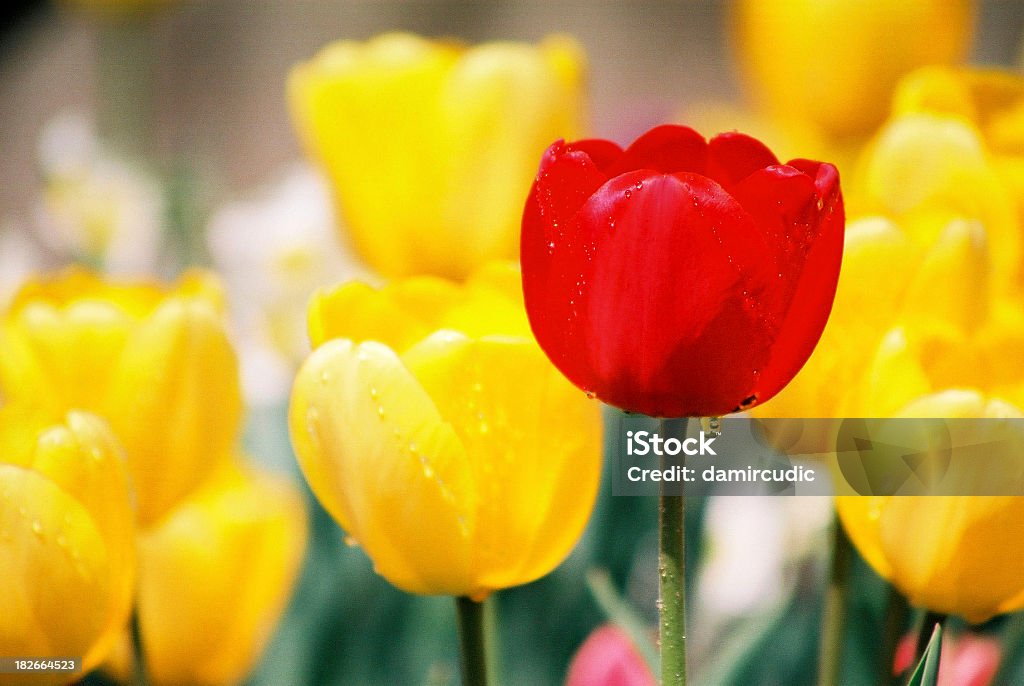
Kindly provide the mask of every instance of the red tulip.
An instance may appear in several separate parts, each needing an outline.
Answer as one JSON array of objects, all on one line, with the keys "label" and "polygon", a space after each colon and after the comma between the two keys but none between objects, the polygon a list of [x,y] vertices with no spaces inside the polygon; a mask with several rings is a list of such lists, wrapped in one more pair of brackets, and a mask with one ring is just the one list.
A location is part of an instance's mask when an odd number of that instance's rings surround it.
[{"label": "red tulip", "polygon": [[615,626],[608,625],[596,629],[583,643],[573,658],[569,671],[565,686],[655,686],[656,682],[643,658],[626,633]]},{"label": "red tulip", "polygon": [[575,385],[619,408],[652,416],[715,416],[750,408],[773,397],[797,373],[815,347],[831,310],[841,262],[844,231],[843,202],[835,166],[799,159],[783,164],[760,142],[740,133],[723,133],[707,141],[689,127],[660,126],[644,134],[624,151],[608,140],[558,141],[546,151],[526,204],[522,228],[521,257],[526,307],[534,334],[551,360]]}]

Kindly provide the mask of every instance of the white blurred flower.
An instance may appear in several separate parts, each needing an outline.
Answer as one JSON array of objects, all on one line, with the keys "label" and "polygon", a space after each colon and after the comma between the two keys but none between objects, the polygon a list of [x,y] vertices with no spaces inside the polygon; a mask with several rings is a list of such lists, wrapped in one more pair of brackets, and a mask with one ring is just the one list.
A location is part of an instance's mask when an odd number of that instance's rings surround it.
[{"label": "white blurred flower", "polygon": [[44,263],[44,256],[38,246],[31,241],[22,227],[10,222],[0,222],[0,311],[6,308],[10,300],[26,278],[40,269]]},{"label": "white blurred flower", "polygon": [[699,646],[704,649],[721,644],[722,638],[739,623],[777,610],[792,594],[811,551],[827,549],[826,542],[833,511],[831,498],[824,496],[771,497],[767,496],[722,496],[709,499],[705,516],[706,549],[698,579],[694,610],[702,629],[701,635],[710,643]]},{"label": "white blurred flower", "polygon": [[38,154],[43,178],[43,190],[35,215],[39,236],[49,249],[68,260],[84,261],[112,274],[133,275],[150,274],[155,271],[165,219],[165,203],[159,182],[140,168],[120,159],[102,146],[86,119],[79,113],[59,115],[46,124],[40,137]]},{"label": "white blurred flower", "polygon": [[306,307],[310,296],[318,287],[354,278],[367,278],[368,274],[339,243],[328,187],[317,173],[304,165],[297,165],[286,173],[278,183],[257,193],[250,199],[227,204],[213,214],[207,232],[208,245],[215,267],[226,284],[233,317],[238,328],[243,384],[250,401],[260,403],[274,402],[286,397],[296,367],[309,350],[306,332]]}]

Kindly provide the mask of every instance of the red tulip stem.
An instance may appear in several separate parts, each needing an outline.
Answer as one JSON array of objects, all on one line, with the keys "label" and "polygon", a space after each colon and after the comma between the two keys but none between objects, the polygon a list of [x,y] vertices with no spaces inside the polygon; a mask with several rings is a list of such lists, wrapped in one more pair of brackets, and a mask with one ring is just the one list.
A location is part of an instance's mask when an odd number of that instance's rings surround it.
[{"label": "red tulip stem", "polygon": [[486,621],[483,603],[477,602],[465,596],[456,597],[456,602],[461,660],[462,686],[488,686],[488,668],[486,628]]},{"label": "red tulip stem", "polygon": [[[658,605],[660,620],[659,640],[661,661],[661,686],[686,686],[685,563],[685,498],[663,482],[659,502],[659,598]],[[661,420],[661,434],[666,437],[678,431],[681,439],[686,431],[687,420]],[[671,468],[673,459],[664,453],[661,458],[663,468]]]}]

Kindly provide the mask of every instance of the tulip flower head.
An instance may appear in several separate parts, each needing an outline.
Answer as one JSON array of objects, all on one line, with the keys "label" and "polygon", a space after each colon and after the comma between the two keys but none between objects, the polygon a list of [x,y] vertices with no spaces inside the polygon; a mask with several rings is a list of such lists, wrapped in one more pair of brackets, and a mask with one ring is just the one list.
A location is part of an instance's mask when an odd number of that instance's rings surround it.
[{"label": "tulip flower head", "polygon": [[[875,571],[902,592],[912,604],[942,613],[958,615],[973,623],[981,623],[998,614],[1024,609],[1024,585],[1021,578],[1021,523],[1024,519],[1024,498],[1013,496],[844,496],[836,498],[837,512],[852,542]],[[1024,415],[1018,408],[974,391],[949,390],[918,398],[899,411],[898,417],[1004,418],[1020,422]],[[1024,448],[1024,431],[1015,431],[1010,450]],[[968,442],[984,443],[984,436]]]},{"label": "tulip flower head", "polygon": [[605,625],[593,631],[576,653],[571,662],[565,686],[653,686],[657,683],[643,657],[630,638],[622,629],[612,625]]},{"label": "tulip flower head", "polygon": [[[307,517],[302,495],[288,478],[246,468],[234,460],[227,460],[154,528],[140,534],[137,610],[149,678],[153,684],[239,684],[254,667],[289,599],[303,559],[307,535]],[[126,631],[106,667],[126,682],[131,672],[131,639]]]},{"label": "tulip flower head", "polygon": [[844,211],[837,170],[830,164],[795,159],[784,165],[759,141],[739,133],[723,133],[708,141],[688,127],[662,126],[647,132],[624,151],[609,141],[556,142],[546,152],[528,199],[522,223],[521,257],[526,308],[534,334],[552,361],[573,383],[616,407],[653,416],[714,416],[750,408],[771,398],[793,377],[813,350],[828,317],[836,289],[844,241]]},{"label": "tulip flower head", "polygon": [[174,287],[165,289],[151,283],[111,283],[85,270],[71,269],[55,276],[27,282],[21,289],[0,322],[0,394],[12,399],[23,399],[57,412],[78,408],[93,412],[107,420],[125,451],[137,498],[139,524],[144,528],[155,522],[212,470],[218,457],[227,454],[237,437],[241,411],[237,364],[222,318],[222,296],[215,278],[200,272],[187,273]]},{"label": "tulip flower head", "polygon": [[[73,410],[52,423],[46,419],[49,415],[16,403],[0,408],[0,597],[4,598],[0,619],[0,655],[42,658],[81,657],[83,670],[88,672],[104,659],[129,617],[135,578],[135,526],[123,453],[105,423],[93,415]],[[67,674],[31,675],[20,678],[4,675],[3,683],[63,683],[72,678]]]},{"label": "tulip flower head", "polygon": [[578,44],[566,37],[552,36],[536,45],[500,42],[471,47],[392,32],[363,43],[341,41],[326,47],[313,59],[294,68],[289,79],[289,98],[294,122],[311,157],[321,164],[331,181],[345,227],[358,254],[377,271],[391,278],[428,273],[459,280],[488,259],[511,259],[516,254],[520,211],[539,153],[556,137],[578,135],[582,126],[584,53]]},{"label": "tulip flower head", "polygon": [[586,400],[552,367],[530,336],[522,308],[518,272],[510,267],[489,266],[460,286],[431,276],[395,282],[378,291],[358,282],[317,293],[310,308],[310,332],[315,349],[296,377],[290,409],[291,434],[299,462],[313,491],[350,538],[367,552],[377,572],[402,589],[413,593],[467,596],[480,600],[496,589],[527,583],[549,572],[569,553],[582,531],[595,501],[600,471],[599,406]]},{"label": "tulip flower head", "polygon": [[783,122],[793,121],[819,129],[831,137],[867,135],[884,120],[891,91],[901,76],[923,65],[958,63],[969,49],[976,3],[971,0],[795,0],[778,3],[761,0],[743,0],[735,5],[735,35],[739,62],[753,96],[764,109]]}]

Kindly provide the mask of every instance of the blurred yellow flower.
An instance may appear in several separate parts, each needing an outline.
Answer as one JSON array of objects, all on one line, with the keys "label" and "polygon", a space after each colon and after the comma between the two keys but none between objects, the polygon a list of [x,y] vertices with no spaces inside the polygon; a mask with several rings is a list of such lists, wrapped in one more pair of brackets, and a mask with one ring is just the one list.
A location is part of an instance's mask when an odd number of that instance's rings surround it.
[{"label": "blurred yellow flower", "polygon": [[[152,684],[185,684],[226,685],[241,682],[254,666],[286,606],[299,571],[307,539],[307,515],[301,494],[288,478],[253,471],[229,460],[154,528],[139,535],[138,614],[148,676]],[[111,670],[123,676],[130,674],[130,639],[126,633],[110,664]]]},{"label": "blurred yellow flower", "polygon": [[968,0],[789,0],[780,3],[763,0],[741,0],[736,8],[734,29],[740,63],[748,89],[761,106],[780,120],[805,122],[833,137],[866,135],[882,122],[888,112],[892,90],[901,76],[925,64],[955,64],[965,56],[972,33],[974,2]]},{"label": "blurred yellow flower", "polygon": [[207,475],[217,463],[211,457],[227,454],[237,437],[241,411],[237,363],[223,326],[221,293],[215,279],[207,273],[191,272],[168,290],[153,284],[109,284],[90,272],[72,268],[59,275],[26,283],[0,321],[0,393],[12,399],[26,399],[55,411],[77,408],[93,411],[108,421],[124,448],[136,492],[140,525],[144,528],[153,524]]},{"label": "blurred yellow flower", "polygon": [[[928,113],[961,121],[980,139],[988,156],[988,161],[1011,196],[1017,210],[1017,242],[1020,243],[1024,218],[1024,78],[1018,73],[993,69],[928,67],[914,72],[901,80],[894,97],[893,111],[895,116]],[[1017,262],[1017,286],[1024,286],[1024,266]]]},{"label": "blurred yellow flower", "polygon": [[847,228],[844,260],[833,310],[817,348],[795,379],[771,402],[755,411],[761,417],[886,417],[915,398],[947,388],[976,388],[1016,401],[1024,398],[1024,370],[1016,363],[1024,349],[1024,319],[1017,300],[992,296],[988,242],[980,223],[958,219],[947,222],[930,246],[917,243],[893,221],[873,216],[851,222]]},{"label": "blurred yellow flower", "polygon": [[460,279],[487,259],[517,257],[522,206],[543,151],[556,139],[580,137],[582,125],[584,53],[579,45],[565,36],[551,36],[536,46],[513,43],[489,43],[467,48],[451,42],[435,42],[407,34],[384,34],[365,43],[342,41],[327,46],[313,60],[295,66],[287,86],[293,119],[308,153],[325,168],[356,250],[369,265],[390,278],[425,273]]},{"label": "blurred yellow flower", "polygon": [[365,549],[378,572],[401,589],[414,593],[464,595],[480,600],[494,590],[527,583],[551,571],[572,550],[592,510],[601,470],[599,405],[580,394],[548,361],[528,332],[516,268],[492,264],[459,286],[431,277],[395,283],[378,292],[357,283],[315,295],[309,314],[314,349],[296,378],[290,411],[291,436],[303,470],[314,492],[351,538]]},{"label": "blurred yellow flower", "polygon": [[[108,427],[93,415],[72,410],[55,421],[24,406],[12,404],[0,409],[0,597],[4,598],[0,615],[0,655],[45,658],[82,657],[85,672],[95,667],[107,654],[129,617],[136,566],[134,518],[123,455]],[[7,674],[2,683],[64,683],[68,674],[18,678]]]},{"label": "blurred yellow flower", "polygon": [[955,218],[975,219],[982,223],[990,245],[993,285],[1004,291],[1013,288],[1020,269],[1021,253],[1021,233],[1016,205],[1009,186],[1003,179],[977,128],[960,117],[929,113],[910,113],[895,118],[886,124],[864,152],[851,187],[851,212],[856,215],[881,214],[893,218],[919,244],[930,245],[948,222]]},{"label": "blurred yellow flower", "polygon": [[[934,611],[959,615],[971,622],[983,622],[994,615],[1024,609],[1024,579],[1021,575],[1021,560],[1024,555],[1024,497],[944,496],[914,497],[886,496],[852,496],[836,498],[839,516],[853,543],[872,567],[907,596],[911,603]],[[954,418],[963,417],[1024,418],[1018,408],[971,391],[946,391],[917,399],[896,413],[900,416]]]}]

